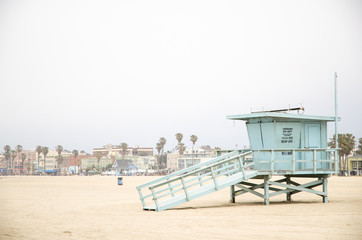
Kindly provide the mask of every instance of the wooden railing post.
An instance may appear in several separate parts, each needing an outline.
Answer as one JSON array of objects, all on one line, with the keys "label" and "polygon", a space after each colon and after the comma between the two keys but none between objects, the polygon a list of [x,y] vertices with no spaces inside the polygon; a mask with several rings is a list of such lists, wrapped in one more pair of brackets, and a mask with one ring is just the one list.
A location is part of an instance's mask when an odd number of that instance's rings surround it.
[{"label": "wooden railing post", "polygon": [[239,160],[240,170],[241,170],[243,174],[243,178],[245,179],[246,177],[245,168],[242,160],[239,156]]},{"label": "wooden railing post", "polygon": [[142,204],[143,207],[147,206],[145,204],[145,203],[142,192],[140,188],[137,188],[138,192],[139,193]]},{"label": "wooden railing post", "polygon": [[198,176],[198,180],[200,184],[200,186],[203,186],[203,181],[201,179],[201,175],[199,171]]},{"label": "wooden railing post", "polygon": [[295,171],[295,159],[296,161],[295,156],[295,150],[293,150],[292,153],[292,172],[294,175]]},{"label": "wooden railing post", "polygon": [[315,175],[316,172],[316,149],[314,149],[313,152],[313,171]]},{"label": "wooden railing post", "polygon": [[154,190],[154,188],[151,188],[152,193],[153,197],[154,202],[155,200],[156,211],[159,211],[159,205],[158,200],[156,194]]},{"label": "wooden railing post", "polygon": [[271,150],[271,171],[273,175],[274,172],[274,150]]},{"label": "wooden railing post", "polygon": [[218,186],[217,181],[215,176],[214,171],[212,167],[210,167],[211,172],[215,187],[216,190],[218,190]]},{"label": "wooden railing post", "polygon": [[189,196],[186,185],[184,181],[184,179],[185,178],[181,177],[181,180],[185,194],[187,201],[190,201]]},{"label": "wooden railing post", "polygon": [[[175,196],[172,185],[170,182],[168,184],[172,197],[174,197]],[[168,177],[167,181],[171,180],[169,178]]]},{"label": "wooden railing post", "polygon": [[335,162],[334,166],[335,170],[335,174],[338,174],[338,167],[337,154],[336,154],[338,150],[336,149],[334,152],[334,162]]}]

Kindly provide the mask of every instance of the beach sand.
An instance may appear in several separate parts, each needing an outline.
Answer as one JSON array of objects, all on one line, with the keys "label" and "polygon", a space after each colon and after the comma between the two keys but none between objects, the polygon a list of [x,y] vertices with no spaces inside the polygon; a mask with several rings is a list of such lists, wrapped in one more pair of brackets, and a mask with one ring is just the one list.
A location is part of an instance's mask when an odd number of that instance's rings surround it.
[{"label": "beach sand", "polygon": [[[322,203],[322,198],[310,193],[301,193],[293,195],[293,202],[285,202],[285,194],[271,198],[270,206],[264,206],[262,199],[250,194],[245,194],[238,197],[235,204],[228,203],[229,199],[229,188],[214,193],[181,205],[174,209],[158,212],[142,210],[142,205],[135,187],[158,177],[124,177],[123,186],[117,185],[117,176],[103,176],[81,177],[77,176],[59,177],[20,177],[0,177],[0,239],[123,239],[158,239],[269,239],[362,239],[362,177],[331,177],[328,184],[329,196],[329,204]],[[297,179],[299,183],[308,179]]]}]

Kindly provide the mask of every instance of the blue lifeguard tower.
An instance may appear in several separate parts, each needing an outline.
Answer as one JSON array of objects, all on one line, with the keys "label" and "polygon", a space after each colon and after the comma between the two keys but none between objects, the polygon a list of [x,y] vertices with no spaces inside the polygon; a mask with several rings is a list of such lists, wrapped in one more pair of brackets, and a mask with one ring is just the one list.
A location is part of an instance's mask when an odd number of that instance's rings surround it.
[{"label": "blue lifeguard tower", "polygon": [[[161,211],[225,188],[230,187],[230,202],[235,203],[235,198],[245,193],[251,193],[263,199],[265,205],[269,205],[271,197],[286,193],[286,201],[290,201],[293,194],[304,192],[315,194],[322,197],[324,203],[328,202],[327,180],[330,175],[338,173],[338,147],[333,149],[327,147],[327,123],[334,121],[337,137],[337,106],[335,117],[312,116],[290,113],[288,109],[258,112],[248,114],[226,116],[230,120],[240,120],[246,123],[251,149],[247,150],[237,150],[223,154],[209,161],[195,165],[137,187],[144,210]],[[313,178],[311,182],[300,184],[296,182],[295,178]],[[249,181],[251,179],[261,179],[262,183],[256,183]],[[313,189],[318,186],[322,186],[322,191]],[[277,180],[272,180],[272,176],[278,176]]]},{"label": "blue lifeguard tower", "polygon": [[[235,197],[243,193],[249,192],[254,194],[263,198],[266,205],[268,205],[270,197],[285,193],[287,196],[287,201],[291,201],[291,195],[300,192],[309,192],[322,196],[324,202],[328,202],[327,179],[331,174],[337,173],[338,169],[337,154],[337,149],[331,149],[327,147],[327,123],[337,120],[335,117],[311,116],[296,114],[292,114],[282,111],[275,110],[267,112],[258,112],[249,114],[228,116],[227,118],[231,120],[241,120],[246,122],[250,144],[253,156],[252,161],[253,165],[252,169],[258,172],[257,178],[264,178],[264,183],[260,185],[244,182],[231,186],[231,202],[235,202]],[[301,185],[290,179],[298,177],[318,178],[315,181]],[[277,181],[271,181],[270,178],[274,175],[283,176],[285,177]],[[323,191],[318,191],[311,189],[323,184]],[[264,188],[264,196],[254,190],[259,188]],[[235,187],[241,188],[236,192]],[[270,195],[269,190],[275,191]],[[286,189],[275,188],[280,187]]]}]

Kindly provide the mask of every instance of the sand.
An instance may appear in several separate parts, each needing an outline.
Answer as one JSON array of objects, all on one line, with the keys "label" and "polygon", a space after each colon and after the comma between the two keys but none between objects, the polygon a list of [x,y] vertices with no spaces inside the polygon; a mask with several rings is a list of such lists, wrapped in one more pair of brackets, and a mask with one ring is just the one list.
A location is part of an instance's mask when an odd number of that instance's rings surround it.
[{"label": "sand", "polygon": [[235,204],[228,203],[229,197],[229,189],[225,189],[184,204],[174,209],[160,212],[148,211],[143,211],[135,186],[155,179],[155,177],[124,177],[124,185],[118,186],[116,176],[103,176],[81,177],[77,176],[59,177],[27,177],[0,177],[0,239],[145,239],[261,239],[362,239],[362,177],[330,177],[329,182],[329,203],[323,204],[321,197],[308,193],[293,194],[293,203],[285,202],[285,196],[278,196],[271,199],[271,205],[264,206],[261,199],[250,194],[245,194],[237,198]]}]

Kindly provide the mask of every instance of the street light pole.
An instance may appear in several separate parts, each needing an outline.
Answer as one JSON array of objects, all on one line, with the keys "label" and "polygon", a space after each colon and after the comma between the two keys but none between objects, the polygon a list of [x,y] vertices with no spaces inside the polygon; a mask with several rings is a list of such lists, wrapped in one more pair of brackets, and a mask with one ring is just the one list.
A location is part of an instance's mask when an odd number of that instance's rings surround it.
[{"label": "street light pole", "polygon": [[[334,84],[335,92],[334,90],[335,106],[335,146],[336,150],[335,153],[335,157],[338,161],[339,164],[338,144],[338,123],[337,125],[338,119],[338,114],[337,109],[338,111],[337,102],[337,74],[335,71],[334,78]],[[338,166],[339,168],[342,166]]]}]

